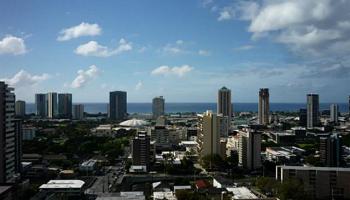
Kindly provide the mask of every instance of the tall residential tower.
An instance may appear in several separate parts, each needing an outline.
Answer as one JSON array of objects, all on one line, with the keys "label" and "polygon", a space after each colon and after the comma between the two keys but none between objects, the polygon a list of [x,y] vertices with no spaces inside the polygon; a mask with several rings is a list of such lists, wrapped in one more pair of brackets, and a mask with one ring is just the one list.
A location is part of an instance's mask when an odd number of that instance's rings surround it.
[{"label": "tall residential tower", "polygon": [[200,157],[203,157],[209,155],[211,156],[215,154],[220,154],[220,117],[210,111],[206,111],[203,115],[199,115],[199,126],[197,139],[198,145],[198,153]]},{"label": "tall residential tower", "polygon": [[225,87],[222,87],[218,92],[217,110],[217,114],[221,114],[224,116],[228,116],[229,120],[231,120],[232,112],[231,92],[231,90]]},{"label": "tall residential tower", "polygon": [[21,135],[21,125],[20,120],[15,121],[15,94],[13,93],[13,89],[3,82],[0,82],[0,184],[7,183],[11,183],[15,182],[19,174],[20,155],[21,151],[19,147]]},{"label": "tall residential tower", "polygon": [[15,104],[15,115],[18,117],[25,117],[26,111],[26,105],[25,101],[17,100]]},{"label": "tall residential tower", "polygon": [[58,107],[57,100],[57,93],[53,92],[49,92],[51,93],[47,93],[47,117],[50,118],[56,118],[58,115],[58,109],[57,105]]},{"label": "tall residential tower", "polygon": [[36,113],[36,115],[42,118],[45,118],[47,115],[47,95],[45,94],[35,94]]},{"label": "tall residential tower", "polygon": [[114,92],[110,92],[109,99],[109,118],[113,120],[122,120],[126,118],[127,116],[127,93],[124,91],[112,91]]},{"label": "tall residential tower", "polygon": [[307,97],[307,128],[312,128],[318,126],[320,122],[319,105],[319,95],[317,94],[308,94]]},{"label": "tall residential tower", "polygon": [[163,96],[161,96],[153,98],[152,103],[152,108],[153,118],[156,119],[161,116],[164,115],[165,111],[164,112],[165,108],[165,98],[164,100]]},{"label": "tall residential tower", "polygon": [[330,109],[330,121],[336,124],[338,123],[339,108],[338,104],[331,104]]},{"label": "tall residential tower", "polygon": [[58,94],[58,116],[61,118],[68,118],[68,119],[72,118],[72,94],[66,93],[60,93],[62,94]]},{"label": "tall residential tower", "polygon": [[259,92],[259,97],[258,114],[259,124],[265,125],[269,124],[269,89],[267,88],[261,88]]}]

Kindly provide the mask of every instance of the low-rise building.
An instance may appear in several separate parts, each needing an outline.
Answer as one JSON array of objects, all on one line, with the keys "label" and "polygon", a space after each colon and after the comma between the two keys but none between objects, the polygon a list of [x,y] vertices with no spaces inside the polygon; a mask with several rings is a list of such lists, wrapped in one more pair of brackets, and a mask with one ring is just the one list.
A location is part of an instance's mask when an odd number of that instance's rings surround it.
[{"label": "low-rise building", "polygon": [[288,163],[297,162],[297,158],[303,154],[304,152],[305,154],[305,150],[302,149],[297,147],[291,146],[286,146],[284,147],[267,147],[265,152],[266,154],[266,159],[273,162],[277,162]]},{"label": "low-rise building", "polygon": [[97,166],[97,161],[92,159],[85,161],[84,162],[80,164],[79,169],[80,171],[85,172],[94,172],[96,170]]},{"label": "low-rise building", "polygon": [[48,194],[55,194],[59,193],[63,195],[64,196],[80,196],[83,194],[83,190],[82,189],[85,182],[80,180],[50,180],[48,183],[44,184],[39,187],[40,191],[46,192]]},{"label": "low-rise building", "polygon": [[350,178],[350,168],[321,167],[290,166],[276,166],[276,180],[283,182],[291,178],[296,178],[302,180],[305,191],[310,194],[317,199],[350,199],[350,186],[349,182]]},{"label": "low-rise building", "polygon": [[277,144],[283,145],[287,145],[294,144],[295,140],[295,134],[291,132],[270,132],[266,134],[270,137],[271,140]]},{"label": "low-rise building", "polygon": [[91,132],[94,135],[99,137],[106,136],[113,136],[112,133],[112,125],[110,124],[103,124],[105,125],[100,125],[97,127],[92,129]]},{"label": "low-rise building", "polygon": [[146,198],[144,194],[144,192],[140,191],[127,191],[129,192],[111,193],[102,193],[98,194],[96,200],[145,200]]}]

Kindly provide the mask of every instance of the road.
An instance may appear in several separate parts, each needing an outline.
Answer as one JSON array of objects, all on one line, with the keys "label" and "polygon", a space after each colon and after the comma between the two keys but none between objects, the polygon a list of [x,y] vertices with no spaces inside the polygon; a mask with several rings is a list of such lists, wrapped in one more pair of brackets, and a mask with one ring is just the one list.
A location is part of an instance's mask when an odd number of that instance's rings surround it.
[{"label": "road", "polygon": [[94,194],[105,193],[114,192],[114,188],[113,186],[116,181],[119,177],[124,175],[123,169],[124,171],[124,166],[119,164],[120,165],[114,166],[108,166],[104,167],[104,172],[106,173],[102,176],[96,176],[97,179],[96,180],[92,186],[88,189],[87,189],[85,193],[90,194]]}]

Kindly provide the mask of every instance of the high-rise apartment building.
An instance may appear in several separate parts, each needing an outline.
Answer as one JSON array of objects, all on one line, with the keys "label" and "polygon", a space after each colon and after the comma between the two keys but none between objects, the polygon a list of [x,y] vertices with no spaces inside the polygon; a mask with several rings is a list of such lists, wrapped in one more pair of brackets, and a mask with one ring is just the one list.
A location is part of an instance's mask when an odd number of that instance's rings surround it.
[{"label": "high-rise apartment building", "polygon": [[204,156],[217,154],[220,155],[220,121],[219,116],[215,114],[210,111],[206,111],[203,115],[198,115],[199,121],[197,140],[198,144],[198,152],[200,157],[204,157]]},{"label": "high-rise apartment building", "polygon": [[150,138],[148,134],[147,136],[147,133],[143,131],[139,132],[138,132],[134,139],[132,141],[132,164],[138,166],[146,166],[146,169],[149,170],[150,158]]},{"label": "high-rise apartment building", "polygon": [[114,92],[110,92],[109,99],[109,118],[113,120],[122,120],[126,118],[127,116],[127,93],[124,91],[112,91]]},{"label": "high-rise apartment building", "polygon": [[320,137],[320,159],[324,166],[331,167],[338,167],[341,165],[342,159],[342,137],[337,134],[333,134],[327,137]]},{"label": "high-rise apartment building", "polygon": [[308,94],[307,97],[307,128],[312,128],[318,126],[320,122],[319,104],[319,95],[317,94]]},{"label": "high-rise apartment building", "polygon": [[269,106],[269,89],[267,88],[261,88],[259,91],[259,99],[258,112],[258,116],[259,124],[265,125],[269,124],[269,111],[270,113]]},{"label": "high-rise apartment building", "polygon": [[79,120],[83,120],[84,118],[84,105],[82,104],[76,104],[78,105],[74,105],[73,108],[73,118]]},{"label": "high-rise apartment building", "polygon": [[164,115],[165,111],[165,98],[164,100],[163,96],[161,96],[153,98],[152,103],[152,108],[153,118],[156,119],[161,116]]},{"label": "high-rise apartment building", "polygon": [[57,97],[57,93],[53,92],[49,92],[51,93],[47,93],[47,117],[50,118],[56,118],[58,115],[58,108]]},{"label": "high-rise apartment building", "polygon": [[36,115],[42,118],[45,118],[47,115],[47,95],[45,94],[36,94],[35,97],[36,111]]},{"label": "high-rise apartment building", "polygon": [[0,183],[14,183],[19,176],[19,170],[20,156],[21,152],[19,148],[20,136],[19,136],[21,128],[20,120],[15,121],[15,95],[13,92],[14,89],[9,87],[4,82],[0,82]]},{"label": "high-rise apartment building", "polygon": [[25,101],[17,100],[15,104],[15,113],[16,117],[23,117],[21,118],[25,117],[26,111],[26,105]]},{"label": "high-rise apartment building", "polygon": [[339,108],[338,104],[331,104],[330,107],[330,121],[334,123],[338,123]]},{"label": "high-rise apartment building", "polygon": [[245,129],[239,132],[238,157],[239,155],[239,164],[246,169],[250,170],[254,170],[259,168],[262,166],[261,161],[261,133],[255,130],[249,129]]},{"label": "high-rise apartment building", "polygon": [[233,110],[232,107],[231,94],[231,90],[225,87],[222,87],[218,92],[217,109],[217,114],[221,114],[223,116],[227,116],[228,118],[228,122],[230,125]]},{"label": "high-rise apartment building", "polygon": [[68,118],[68,119],[72,118],[72,94],[66,93],[61,93],[59,94],[58,95],[58,116],[61,118]]}]

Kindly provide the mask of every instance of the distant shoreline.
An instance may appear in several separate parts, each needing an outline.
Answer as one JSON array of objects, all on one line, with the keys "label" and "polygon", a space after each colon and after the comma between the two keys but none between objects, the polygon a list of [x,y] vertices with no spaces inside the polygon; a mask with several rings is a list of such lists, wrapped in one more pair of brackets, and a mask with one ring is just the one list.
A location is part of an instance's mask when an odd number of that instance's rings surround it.
[{"label": "distant shoreline", "polygon": [[[165,103],[165,109],[166,113],[191,113],[189,112],[200,113],[204,112],[207,110],[211,110],[216,112],[216,103]],[[270,103],[270,111],[275,112],[298,112],[302,108],[306,108],[306,103]],[[84,104],[84,111],[90,114],[107,113],[107,103],[73,103],[73,105],[78,104]],[[152,103],[128,103],[128,113],[152,113]],[[258,112],[258,103],[233,103],[233,112]],[[347,103],[338,103],[340,112],[349,112],[349,107]],[[27,113],[35,113],[35,103],[27,103],[26,110]],[[320,103],[320,110],[329,110],[330,103]]]}]

